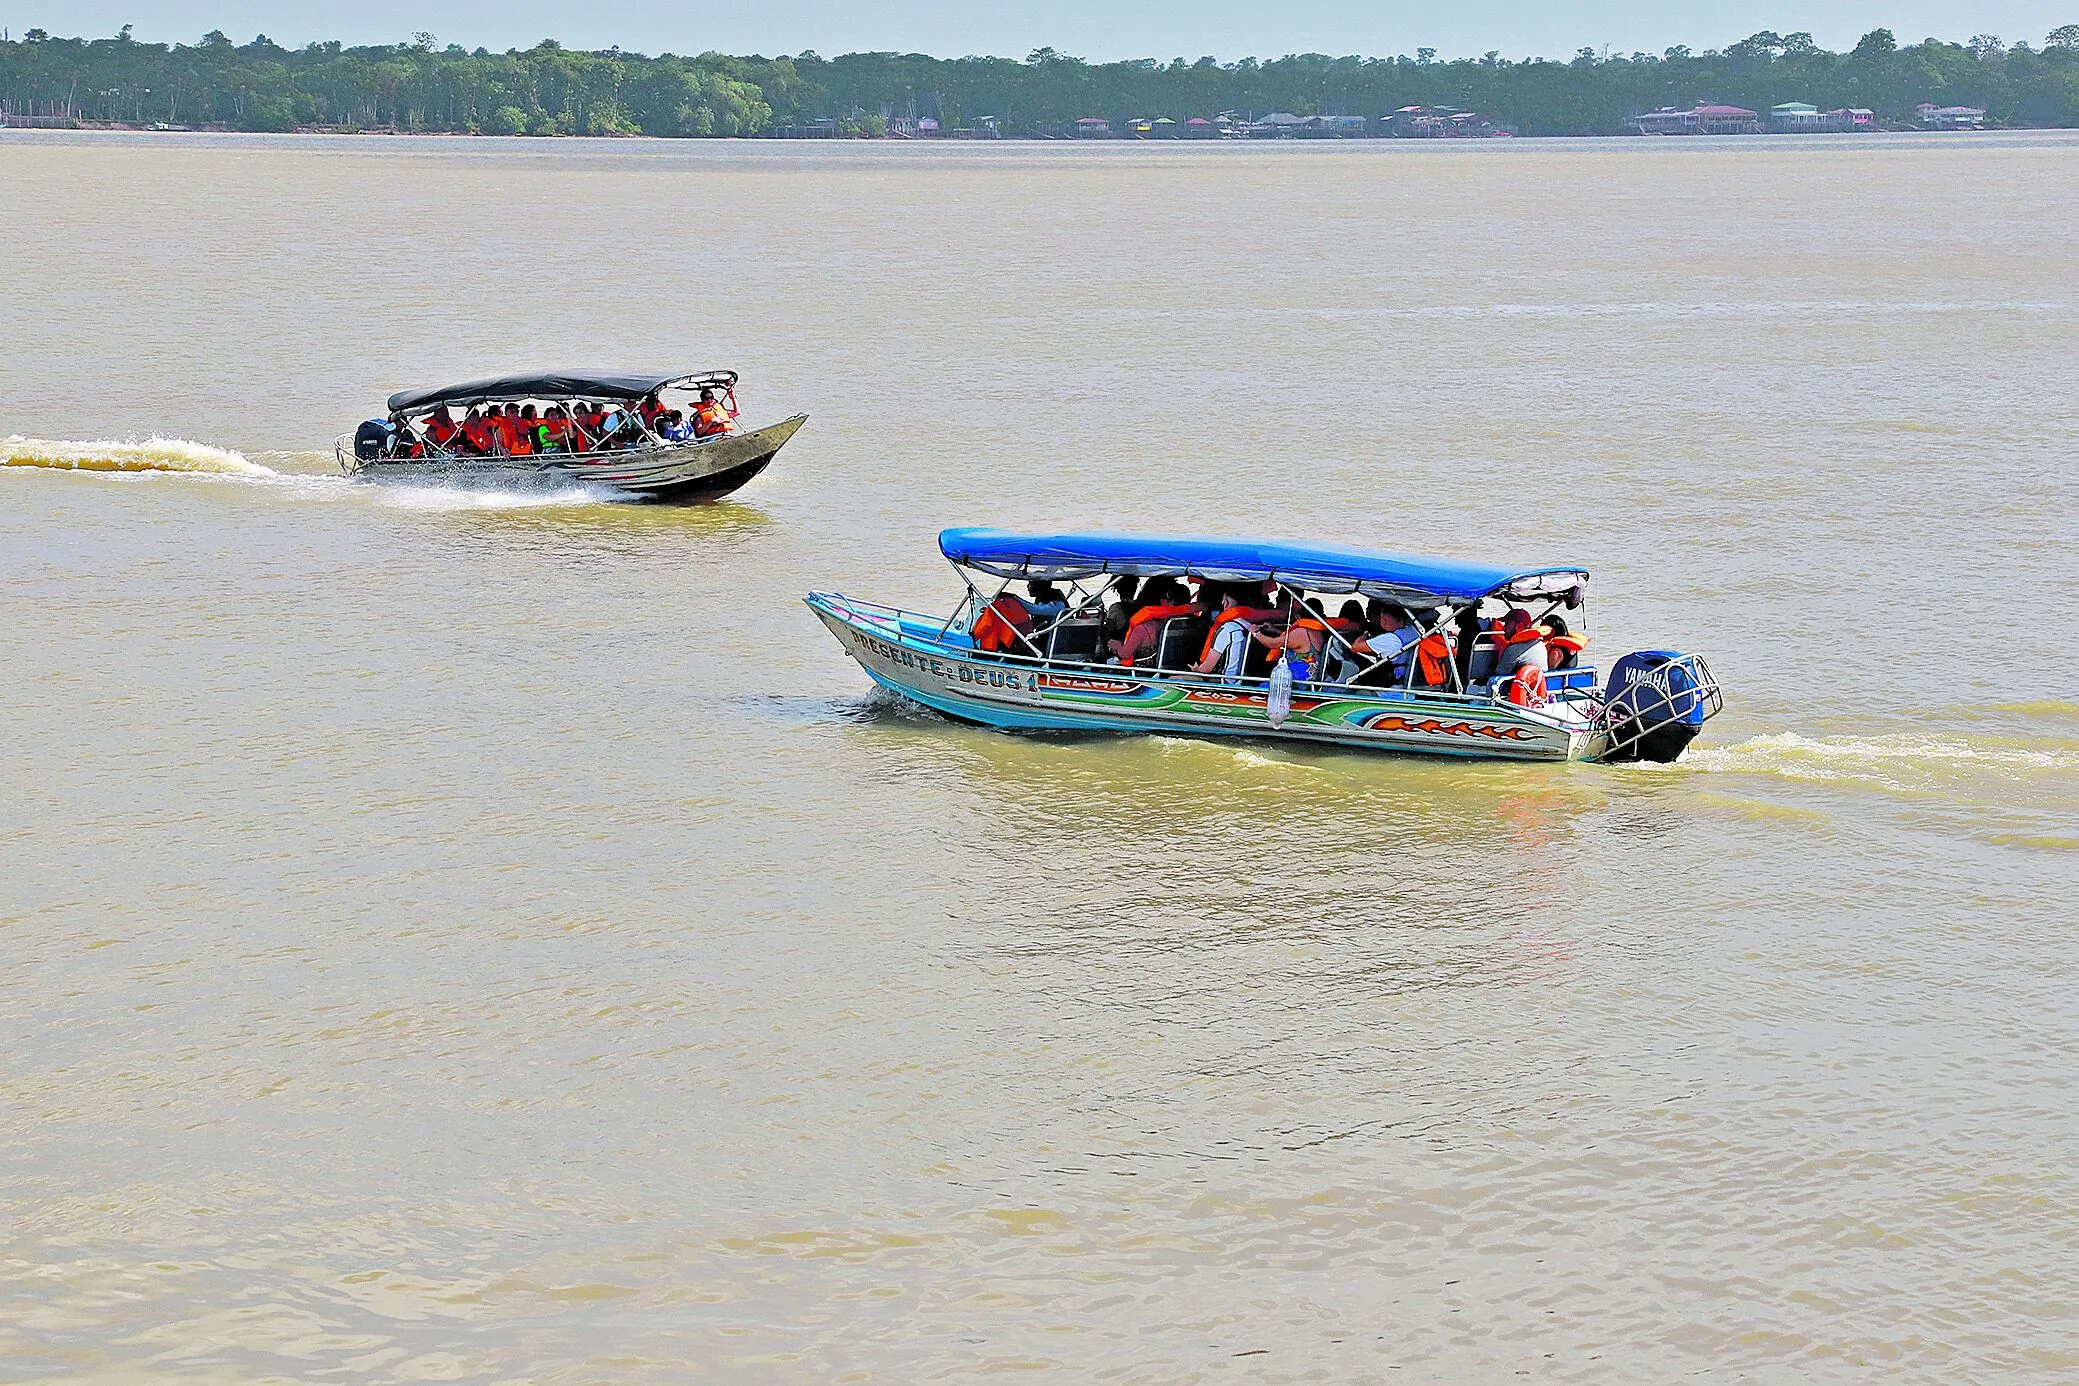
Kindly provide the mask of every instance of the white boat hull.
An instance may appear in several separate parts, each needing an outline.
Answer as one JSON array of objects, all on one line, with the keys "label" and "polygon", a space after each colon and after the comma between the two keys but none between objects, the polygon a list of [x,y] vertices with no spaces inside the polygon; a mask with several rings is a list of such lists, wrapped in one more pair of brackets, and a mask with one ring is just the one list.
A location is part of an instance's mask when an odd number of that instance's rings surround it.
[{"label": "white boat hull", "polygon": [[1236,686],[1194,675],[1158,674],[1108,666],[1052,666],[1039,659],[982,654],[939,636],[936,621],[815,592],[806,602],[844,648],[878,684],[948,716],[994,727],[1025,730],[1128,732],[1250,737],[1462,758],[1550,761],[1595,759],[1606,747],[1589,705],[1562,700],[1549,709],[1531,709],[1475,697],[1384,689],[1300,686],[1292,695],[1289,716],[1273,725],[1262,680]]}]

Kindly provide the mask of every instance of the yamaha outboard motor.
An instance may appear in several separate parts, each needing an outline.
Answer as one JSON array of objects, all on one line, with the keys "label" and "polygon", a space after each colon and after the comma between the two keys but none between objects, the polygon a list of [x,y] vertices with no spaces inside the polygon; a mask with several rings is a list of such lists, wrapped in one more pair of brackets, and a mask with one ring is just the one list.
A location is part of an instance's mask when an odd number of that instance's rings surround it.
[{"label": "yamaha outboard motor", "polygon": [[1609,678],[1604,718],[1610,742],[1604,760],[1670,763],[1676,760],[1700,731],[1705,720],[1723,706],[1718,687],[1701,658],[1672,651],[1644,651],[1628,654],[1617,662]]},{"label": "yamaha outboard motor", "polygon": [[354,437],[354,454],[358,460],[365,462],[378,460],[387,454],[396,432],[395,426],[386,419],[370,419],[363,422],[357,427]]}]

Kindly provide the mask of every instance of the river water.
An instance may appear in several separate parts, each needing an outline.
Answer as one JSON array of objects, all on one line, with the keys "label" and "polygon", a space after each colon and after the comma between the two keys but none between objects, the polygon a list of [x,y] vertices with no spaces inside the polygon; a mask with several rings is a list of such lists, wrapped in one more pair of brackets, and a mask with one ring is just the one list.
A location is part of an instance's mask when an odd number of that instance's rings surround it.
[{"label": "river water", "polygon": [[[0,631],[9,725],[0,756],[0,1380],[927,1383],[1015,1371],[1065,1381],[2048,1381],[2079,1368],[2079,694],[2072,693],[2079,145],[2071,136],[1169,148],[0,135],[0,461]],[[939,609],[956,595],[932,535],[953,522],[1262,532],[1592,569],[1595,652],[1670,645],[1710,656],[1729,706],[1679,767],[1457,765],[1207,742],[1020,738],[953,726],[878,696],[797,600],[810,587]],[[343,482],[328,443],[396,389],[519,367],[596,364],[739,368],[747,419],[813,416],[773,469],[727,505],[685,509]]]}]

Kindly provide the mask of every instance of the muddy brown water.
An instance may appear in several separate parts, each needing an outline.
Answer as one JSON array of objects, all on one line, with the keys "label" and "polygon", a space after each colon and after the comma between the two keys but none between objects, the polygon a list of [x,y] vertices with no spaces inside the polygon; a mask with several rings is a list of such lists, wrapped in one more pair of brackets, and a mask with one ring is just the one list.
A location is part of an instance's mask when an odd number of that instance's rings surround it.
[{"label": "muddy brown water", "polygon": [[[943,1381],[1018,1370],[1056,1381],[1674,1380],[2044,1382],[2077,1369],[2079,696],[2071,691],[2079,142],[2068,136],[1171,148],[72,136],[0,134],[0,509],[0,942],[0,1378],[85,1381]],[[1676,768],[1436,764],[1194,740],[1019,738],[953,726],[878,696],[797,600],[812,586],[940,610],[956,596],[932,535],[956,522],[1260,532],[1591,568],[1594,653],[1664,645],[1706,653],[1729,688],[1729,710]],[[812,416],[774,468],[730,504],[677,511],[553,495],[360,487],[332,475],[328,445],[392,391],[511,367],[652,364],[739,368],[747,417]]]}]

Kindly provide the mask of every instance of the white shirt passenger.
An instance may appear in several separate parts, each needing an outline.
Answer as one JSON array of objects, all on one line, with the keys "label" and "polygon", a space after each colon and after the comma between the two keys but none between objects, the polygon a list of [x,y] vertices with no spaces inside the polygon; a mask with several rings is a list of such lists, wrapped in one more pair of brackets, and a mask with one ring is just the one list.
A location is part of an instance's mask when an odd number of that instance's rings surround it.
[{"label": "white shirt passenger", "polygon": [[1220,677],[1225,684],[1239,682],[1250,641],[1251,628],[1246,621],[1232,620],[1221,626],[1214,639],[1213,652],[1221,658]]}]

